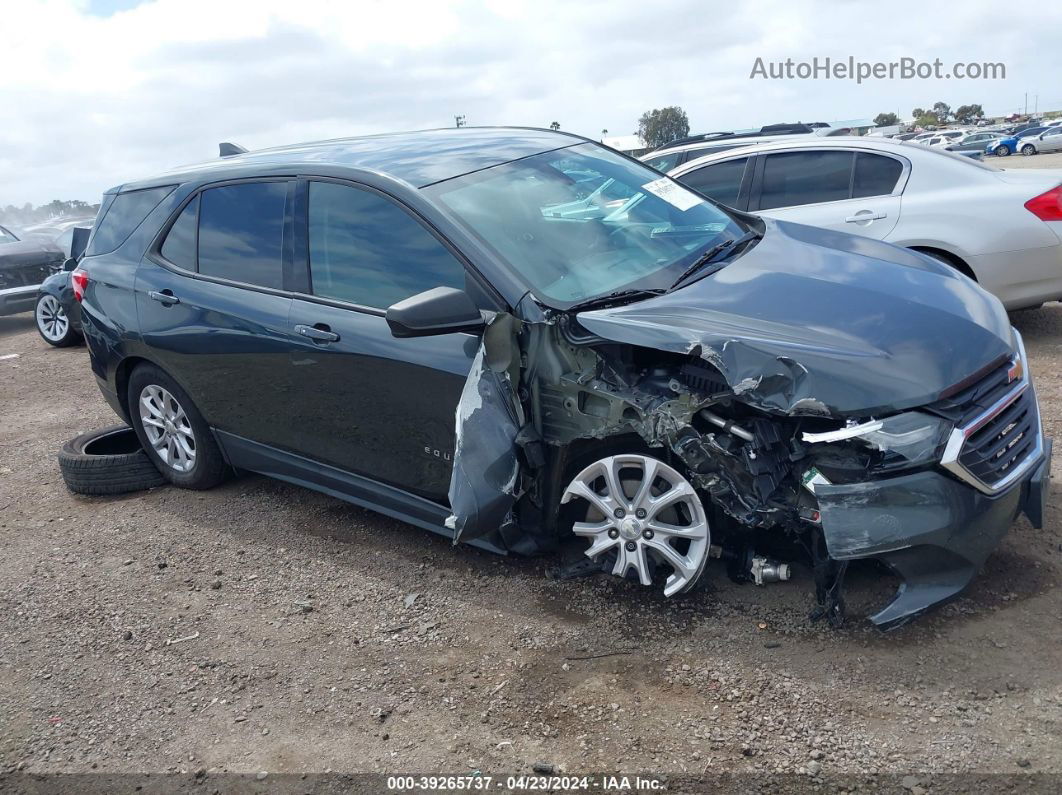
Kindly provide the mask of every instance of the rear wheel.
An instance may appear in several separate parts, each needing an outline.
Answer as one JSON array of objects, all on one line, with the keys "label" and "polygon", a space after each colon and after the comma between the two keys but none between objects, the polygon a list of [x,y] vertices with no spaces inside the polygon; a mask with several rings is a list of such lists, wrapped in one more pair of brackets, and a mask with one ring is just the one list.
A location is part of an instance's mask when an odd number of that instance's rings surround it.
[{"label": "rear wheel", "polygon": [[80,342],[81,336],[74,328],[62,304],[55,296],[48,293],[42,293],[37,300],[35,310],[35,320],[37,328],[42,338],[49,344],[56,347],[67,347]]},{"label": "rear wheel", "polygon": [[167,374],[153,365],[140,365],[131,374],[128,385],[128,403],[130,418],[145,451],[165,478],[175,486],[192,489],[207,489],[219,484],[227,477],[229,471],[211,431],[185,391]]}]

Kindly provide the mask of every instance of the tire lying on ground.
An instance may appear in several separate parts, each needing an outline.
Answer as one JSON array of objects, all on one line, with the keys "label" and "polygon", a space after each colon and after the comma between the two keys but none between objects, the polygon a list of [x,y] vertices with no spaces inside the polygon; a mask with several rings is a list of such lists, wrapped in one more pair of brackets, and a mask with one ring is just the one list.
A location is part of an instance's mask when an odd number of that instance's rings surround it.
[{"label": "tire lying on ground", "polygon": [[72,492],[89,495],[111,495],[146,489],[163,485],[166,481],[144,451],[134,430],[128,426],[119,425],[97,430],[77,436],[64,444],[58,454],[59,467],[66,485]]}]

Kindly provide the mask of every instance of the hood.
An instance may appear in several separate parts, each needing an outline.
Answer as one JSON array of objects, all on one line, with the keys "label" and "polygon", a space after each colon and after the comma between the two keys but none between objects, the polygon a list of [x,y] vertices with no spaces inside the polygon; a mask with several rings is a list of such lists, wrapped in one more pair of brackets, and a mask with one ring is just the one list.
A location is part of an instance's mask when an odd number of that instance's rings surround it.
[{"label": "hood", "polygon": [[672,293],[627,305],[579,313],[577,319],[584,328],[603,339],[703,358],[717,368],[742,401],[768,411],[814,415],[864,415],[903,410],[933,402],[945,391],[1013,352],[1012,333],[1003,304],[966,277],[922,255],[872,239],[765,218],[765,235],[757,245],[723,269]]},{"label": "hood", "polygon": [[18,269],[51,264],[63,259],[62,251],[49,242],[45,242],[33,240],[23,240],[0,245],[0,269]]}]

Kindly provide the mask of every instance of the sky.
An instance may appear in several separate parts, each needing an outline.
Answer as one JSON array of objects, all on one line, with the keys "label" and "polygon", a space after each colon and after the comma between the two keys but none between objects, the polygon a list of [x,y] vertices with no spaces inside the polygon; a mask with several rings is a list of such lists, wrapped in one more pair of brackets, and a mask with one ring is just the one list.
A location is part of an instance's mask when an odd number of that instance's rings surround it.
[{"label": "sky", "polygon": [[[459,113],[472,125],[560,126],[592,138],[633,133],[644,110],[672,105],[686,109],[693,133],[783,122],[869,118],[888,110],[907,117],[914,107],[979,103],[992,115],[1025,109],[1062,109],[1062,3],[936,2],[828,0],[608,0],[347,0],[142,0],[17,0],[4,9],[4,45],[0,50],[0,206],[64,199],[96,201],[103,189],[217,155],[218,141],[234,141],[248,148],[379,132],[451,126]],[[888,62],[907,57],[920,61],[1002,62],[1007,70],[1003,80],[750,80],[754,63],[817,58]]]}]

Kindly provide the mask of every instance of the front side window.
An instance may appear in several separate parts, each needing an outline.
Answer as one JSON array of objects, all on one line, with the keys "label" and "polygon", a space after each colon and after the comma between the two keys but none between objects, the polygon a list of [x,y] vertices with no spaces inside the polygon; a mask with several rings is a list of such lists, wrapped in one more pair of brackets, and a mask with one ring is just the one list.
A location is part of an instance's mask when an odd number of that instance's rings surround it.
[{"label": "front side window", "polygon": [[807,151],[779,153],[767,155],[764,167],[759,209],[769,209],[835,201],[849,198],[853,153],[844,151]]},{"label": "front side window", "polygon": [[643,161],[646,165],[659,171],[665,173],[676,167],[682,154],[682,151],[674,151],[645,158]]},{"label": "front side window", "polygon": [[438,286],[465,289],[465,272],[461,263],[433,234],[396,203],[374,192],[336,183],[309,182],[309,259],[313,294],[373,308],[384,309],[408,297]]},{"label": "front side window", "polygon": [[679,181],[721,203],[731,207],[737,206],[739,192],[748,158],[742,157],[736,159],[706,166],[678,177]]},{"label": "front side window", "polygon": [[0,226],[0,244],[15,242],[18,242],[18,238],[14,234]]},{"label": "front side window", "polygon": [[286,182],[240,183],[206,190],[200,195],[198,249],[198,269],[201,274],[259,286],[280,289],[283,285],[283,259],[286,203],[288,186]]},{"label": "front side window", "polygon": [[[562,309],[592,298],[627,289],[666,289],[706,248],[747,231],[736,219],[678,183],[641,164],[590,142],[529,157],[437,183],[423,190],[446,209],[464,227],[495,250],[529,285],[537,298]],[[587,196],[571,172],[593,173],[603,179],[599,188]]]},{"label": "front side window", "polygon": [[109,206],[96,225],[87,253],[89,256],[110,253],[123,243],[159,203],[174,190],[174,186],[162,187],[131,191],[118,194],[110,201]]}]

